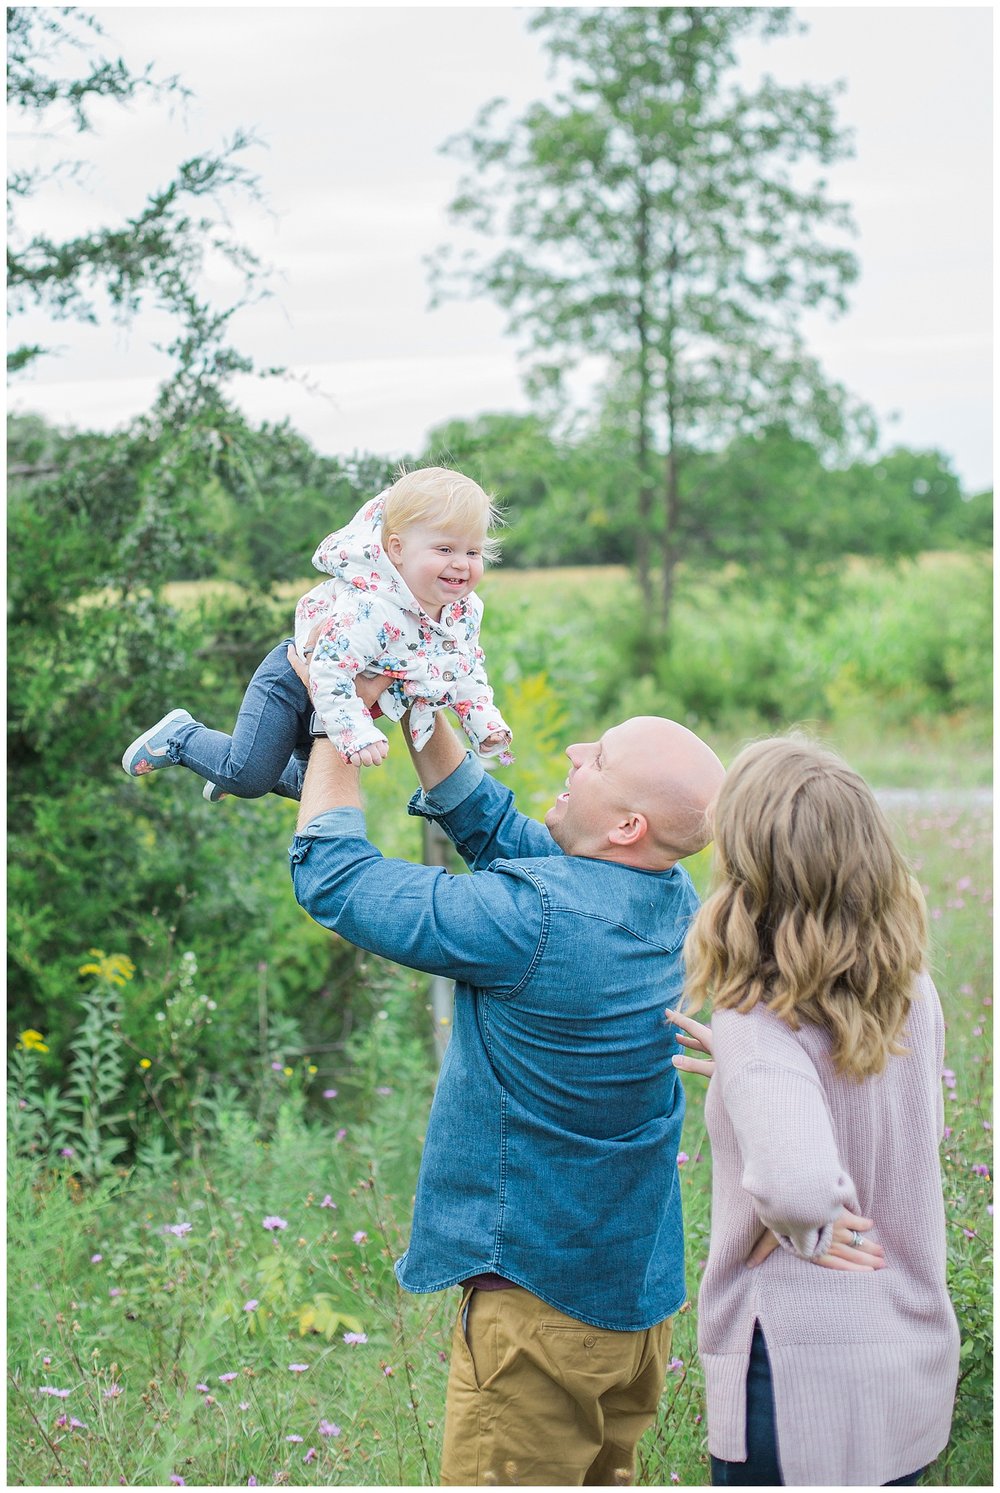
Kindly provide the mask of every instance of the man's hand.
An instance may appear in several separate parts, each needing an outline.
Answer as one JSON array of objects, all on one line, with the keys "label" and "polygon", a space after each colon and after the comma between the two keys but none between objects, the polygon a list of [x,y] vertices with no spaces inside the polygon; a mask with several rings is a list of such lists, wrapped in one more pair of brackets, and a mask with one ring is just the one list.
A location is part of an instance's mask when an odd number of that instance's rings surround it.
[{"label": "man's hand", "polygon": [[[832,1242],[828,1252],[807,1262],[828,1269],[847,1271],[870,1271],[885,1268],[884,1253],[881,1246],[873,1240],[865,1240],[855,1245],[855,1235],[864,1233],[874,1227],[874,1221],[860,1217],[843,1208],[834,1226]],[[763,1262],[780,1244],[772,1231],[764,1230],[746,1261],[747,1268],[754,1268]]]},{"label": "man's hand", "polygon": [[466,759],[466,748],[446,719],[443,710],[436,714],[433,732],[419,752],[414,748],[408,728],[408,716],[404,717],[402,724],[412,760],[422,787],[426,791],[430,791],[446,778]]},{"label": "man's hand", "polygon": [[715,1069],[711,1031],[710,1026],[699,1022],[681,1013],[668,1008],[666,1013],[668,1021],[676,1024],[681,1030],[675,1031],[675,1039],[683,1046],[705,1054],[705,1059],[700,1059],[684,1055],[672,1057],[672,1065],[679,1070],[694,1073],[711,1078]]},{"label": "man's hand", "polygon": [[[354,681],[355,691],[369,710],[376,704],[380,696],[391,683],[394,676],[384,673],[370,677],[356,675]],[[308,658],[301,657],[292,643],[286,651],[287,660],[293,671],[308,690],[309,678]],[[306,650],[310,656],[315,647],[315,642],[323,625],[321,622],[314,628],[307,641]],[[388,750],[387,746],[378,761],[382,761]]]}]

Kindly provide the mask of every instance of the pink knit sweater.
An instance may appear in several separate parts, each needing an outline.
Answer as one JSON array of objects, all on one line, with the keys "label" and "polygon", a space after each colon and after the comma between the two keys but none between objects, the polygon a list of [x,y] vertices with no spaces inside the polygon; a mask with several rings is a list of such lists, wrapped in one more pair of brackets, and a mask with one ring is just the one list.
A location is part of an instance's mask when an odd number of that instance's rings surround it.
[{"label": "pink knit sweater", "polygon": [[[812,1025],[795,1031],[761,1005],[746,1014],[722,1010],[711,1017],[717,1069],[707,1092],[705,1115],[713,1153],[711,1249],[699,1296],[699,1349],[706,1377],[709,1450],[719,1459],[745,1461],[745,1384],[754,1322],[760,1321],[772,1365],[779,1457],[786,1485],[881,1485],[932,1462],[948,1441],[957,1377],[959,1332],[946,1289],[945,1224],[938,1150],[943,1124],[941,1082],[944,1018],[933,982],[921,975],[904,1034],[909,1054],[890,1059],[884,1073],[860,1082],[834,1074],[826,1032]],[[885,1249],[886,1269],[862,1273],[835,1272],[808,1262],[830,1243],[832,1224],[843,1205],[876,1223],[873,1235]],[[743,1266],[764,1225],[778,1233],[782,1245],[754,1270]]]}]

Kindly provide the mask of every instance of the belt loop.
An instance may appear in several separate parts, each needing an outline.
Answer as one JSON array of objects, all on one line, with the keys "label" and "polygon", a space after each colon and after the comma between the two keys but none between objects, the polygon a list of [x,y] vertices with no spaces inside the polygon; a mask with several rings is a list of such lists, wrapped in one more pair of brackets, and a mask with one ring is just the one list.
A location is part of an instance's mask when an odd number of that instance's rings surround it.
[{"label": "belt loop", "polygon": [[458,1313],[458,1322],[461,1327],[462,1335],[467,1338],[467,1320],[469,1307],[475,1288],[472,1284],[465,1284],[463,1291]]}]

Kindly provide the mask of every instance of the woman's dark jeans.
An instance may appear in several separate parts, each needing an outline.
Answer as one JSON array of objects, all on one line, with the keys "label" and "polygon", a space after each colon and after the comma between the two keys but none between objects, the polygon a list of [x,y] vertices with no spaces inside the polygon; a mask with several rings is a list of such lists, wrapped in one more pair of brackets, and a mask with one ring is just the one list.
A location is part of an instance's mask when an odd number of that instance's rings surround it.
[{"label": "woman's dark jeans", "polygon": [[[730,1462],[711,1457],[711,1480],[713,1486],[783,1486],[779,1463],[770,1364],[763,1332],[757,1323],[753,1335],[746,1387],[746,1420],[747,1462]],[[894,1480],[884,1486],[915,1485],[919,1479],[922,1470]]]},{"label": "woman's dark jeans", "polygon": [[289,665],[286,654],[291,639],[284,640],[266,656],[249,683],[231,736],[196,722],[179,725],[169,739],[171,760],[186,766],[236,797],[255,798],[273,791],[283,797],[298,799],[311,745],[310,726],[312,707],[305,687]]}]

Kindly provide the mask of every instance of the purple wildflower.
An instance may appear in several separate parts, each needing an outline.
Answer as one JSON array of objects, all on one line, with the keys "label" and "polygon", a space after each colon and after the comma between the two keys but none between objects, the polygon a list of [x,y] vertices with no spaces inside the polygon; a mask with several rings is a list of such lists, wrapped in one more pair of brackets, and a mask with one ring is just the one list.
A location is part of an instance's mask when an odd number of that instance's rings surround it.
[{"label": "purple wildflower", "polygon": [[352,1239],[355,1244],[362,1244],[367,1242],[368,1236],[366,1232],[362,1230],[358,1230],[353,1234]]},{"label": "purple wildflower", "polygon": [[104,1398],[109,1399],[114,1399],[120,1396],[123,1392],[122,1386],[118,1384],[113,1384],[104,1391]]},{"label": "purple wildflower", "polygon": [[207,1384],[199,1383],[195,1387],[196,1391],[201,1393],[208,1394],[209,1392],[209,1388]]},{"label": "purple wildflower", "polygon": [[122,1293],[121,1289],[116,1287],[109,1288],[109,1297],[113,1299],[119,1297]]},{"label": "purple wildflower", "polygon": [[282,1230],[287,1227],[287,1221],[276,1215],[269,1215],[263,1219],[262,1225],[265,1229],[273,1231]]},{"label": "purple wildflower", "polygon": [[286,1441],[292,1443],[302,1443],[305,1439],[300,1435],[294,1434],[286,1435]]},{"label": "purple wildflower", "polygon": [[278,1061],[273,1061],[271,1064],[271,1071],[282,1072],[284,1066],[282,1062]]},{"label": "purple wildflower", "polygon": [[176,1224],[168,1224],[163,1226],[161,1232],[173,1234],[177,1237],[183,1237],[193,1229],[193,1225],[189,1221]]},{"label": "purple wildflower", "polygon": [[683,1359],[676,1357],[672,1357],[668,1364],[668,1372],[678,1372],[684,1368],[684,1363]]},{"label": "purple wildflower", "polygon": [[243,1311],[249,1313],[255,1311],[259,1305],[259,1301],[255,1298],[251,1298],[244,1304]]},{"label": "purple wildflower", "polygon": [[989,1170],[988,1166],[982,1164],[978,1164],[973,1167],[973,1172],[977,1175],[984,1177],[989,1177]]},{"label": "purple wildflower", "polygon": [[303,1462],[307,1464],[315,1460],[317,1455],[317,1451],[315,1447],[309,1447],[303,1458]]},{"label": "purple wildflower", "polygon": [[95,1253],[91,1258],[90,1262],[93,1264],[100,1263],[104,1257],[99,1253]]},{"label": "purple wildflower", "polygon": [[341,1428],[337,1423],[322,1419],[319,1424],[318,1430],[320,1435],[326,1437],[338,1437],[341,1433]]},{"label": "purple wildflower", "polygon": [[336,1132],[334,1137],[335,1141],[342,1141],[346,1136],[348,1131],[344,1128],[339,1128]]},{"label": "purple wildflower", "polygon": [[337,1205],[335,1201],[333,1201],[330,1194],[326,1194],[320,1204],[320,1207],[333,1209],[337,1209]]},{"label": "purple wildflower", "polygon": [[343,1341],[349,1345],[356,1345],[368,1343],[367,1334],[363,1333],[349,1332],[343,1333]]},{"label": "purple wildflower", "polygon": [[68,1389],[64,1389],[50,1386],[41,1386],[38,1390],[38,1394],[65,1399],[72,1392]]},{"label": "purple wildflower", "polygon": [[255,1487],[259,1486],[258,1481],[255,1476],[251,1474],[247,1481],[247,1487]]},{"label": "purple wildflower", "polygon": [[677,1165],[682,1166],[690,1159],[687,1153],[680,1151],[677,1156]]},{"label": "purple wildflower", "polygon": [[290,1364],[288,1367],[289,1372],[297,1373],[301,1373],[308,1370],[309,1365],[305,1364]]},{"label": "purple wildflower", "polygon": [[238,1378],[238,1374],[235,1372],[228,1372],[218,1376],[220,1383],[230,1383]]},{"label": "purple wildflower", "polygon": [[330,1100],[335,1099],[338,1095],[338,1090],[335,1088],[328,1088],[322,1091],[322,1098]]},{"label": "purple wildflower", "polygon": [[59,1155],[64,1158],[72,1158],[75,1154],[74,1148],[67,1146],[60,1149]]},{"label": "purple wildflower", "polygon": [[169,1480],[170,1484],[177,1486],[186,1486],[186,1481],[182,1476],[175,1474],[171,1474]]}]

